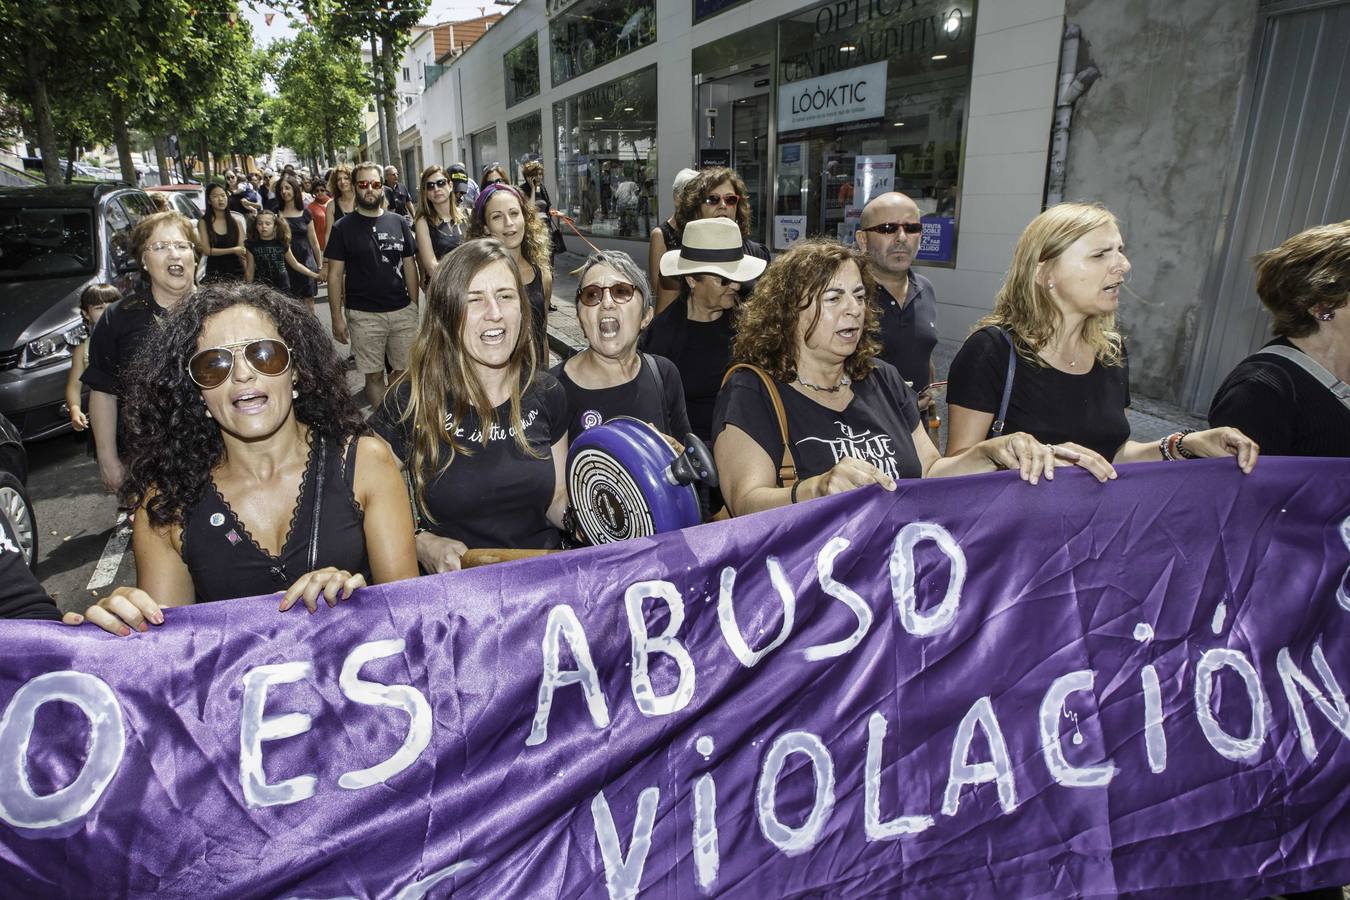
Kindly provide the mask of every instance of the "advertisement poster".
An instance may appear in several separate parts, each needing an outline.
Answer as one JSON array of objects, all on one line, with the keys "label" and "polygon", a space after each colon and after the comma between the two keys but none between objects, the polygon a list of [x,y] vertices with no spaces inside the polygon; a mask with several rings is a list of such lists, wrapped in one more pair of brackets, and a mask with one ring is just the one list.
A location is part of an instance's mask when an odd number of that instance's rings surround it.
[{"label": "advertisement poster", "polygon": [[922,261],[950,263],[954,261],[954,218],[942,216],[926,216],[921,219],[923,227],[920,246],[915,258]]},{"label": "advertisement poster", "polygon": [[784,250],[805,237],[806,227],[806,215],[780,215],[774,217],[774,248],[778,250]]},{"label": "advertisement poster", "polygon": [[895,190],[896,157],[892,154],[885,155],[860,155],[855,158],[853,204],[859,207],[865,206],[873,197]]},{"label": "advertisement poster", "polygon": [[860,224],[861,214],[861,206],[846,206],[843,221],[837,225],[837,241],[847,246],[853,246],[856,242],[856,233]]},{"label": "advertisement poster", "polygon": [[782,132],[879,118],[884,115],[888,62],[883,61],[790,83],[780,88],[778,98],[778,130]]}]

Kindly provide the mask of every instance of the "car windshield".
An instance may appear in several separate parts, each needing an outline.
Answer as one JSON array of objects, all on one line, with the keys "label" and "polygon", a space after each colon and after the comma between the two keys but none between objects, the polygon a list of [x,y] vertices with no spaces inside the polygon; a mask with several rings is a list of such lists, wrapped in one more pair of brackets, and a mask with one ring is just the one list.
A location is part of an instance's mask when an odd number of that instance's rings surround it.
[{"label": "car windshield", "polygon": [[96,260],[91,211],[83,209],[24,208],[0,209],[0,281],[20,281],[93,274]]}]

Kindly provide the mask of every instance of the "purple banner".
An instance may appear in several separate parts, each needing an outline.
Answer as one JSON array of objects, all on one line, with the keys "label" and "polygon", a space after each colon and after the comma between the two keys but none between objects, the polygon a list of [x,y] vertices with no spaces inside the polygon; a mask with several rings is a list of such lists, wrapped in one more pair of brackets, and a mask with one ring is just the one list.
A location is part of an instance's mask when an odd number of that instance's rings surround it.
[{"label": "purple banner", "polygon": [[53,625],[0,622],[0,893],[6,896],[361,897],[1039,896],[1252,897],[1350,880],[1350,585],[1350,462],[1266,459],[1246,478],[1229,460],[1128,466],[1107,486],[1068,470],[1034,488],[1010,473],[872,489],[660,537],[364,590],[339,609],[278,614],[271,598],[167,611],[165,626],[124,639]]}]

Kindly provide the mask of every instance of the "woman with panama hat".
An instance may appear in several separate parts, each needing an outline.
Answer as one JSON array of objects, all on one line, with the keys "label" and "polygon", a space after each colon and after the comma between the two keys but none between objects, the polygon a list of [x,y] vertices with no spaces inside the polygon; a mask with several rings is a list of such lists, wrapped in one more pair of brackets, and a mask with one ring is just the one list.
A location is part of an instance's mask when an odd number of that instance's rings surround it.
[{"label": "woman with panama hat", "polygon": [[655,318],[643,336],[641,350],[674,361],[682,379],[691,430],[706,442],[711,434],[713,411],[724,374],[729,366],[734,335],[735,310],[741,285],[758,277],[767,265],[765,260],[745,255],[741,230],[735,221],[724,217],[693,220],[685,226],[680,247],[661,256],[660,275],[679,279],[684,285],[680,296]]}]

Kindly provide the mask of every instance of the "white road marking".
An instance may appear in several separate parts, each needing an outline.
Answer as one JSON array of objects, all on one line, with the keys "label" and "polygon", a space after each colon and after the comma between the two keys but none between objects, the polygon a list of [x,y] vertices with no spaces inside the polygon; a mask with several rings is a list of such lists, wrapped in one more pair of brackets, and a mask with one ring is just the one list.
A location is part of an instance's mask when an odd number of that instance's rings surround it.
[{"label": "white road marking", "polygon": [[111,585],[115,579],[132,534],[132,523],[127,513],[121,512],[115,527],[87,586],[87,590],[96,591]]}]

